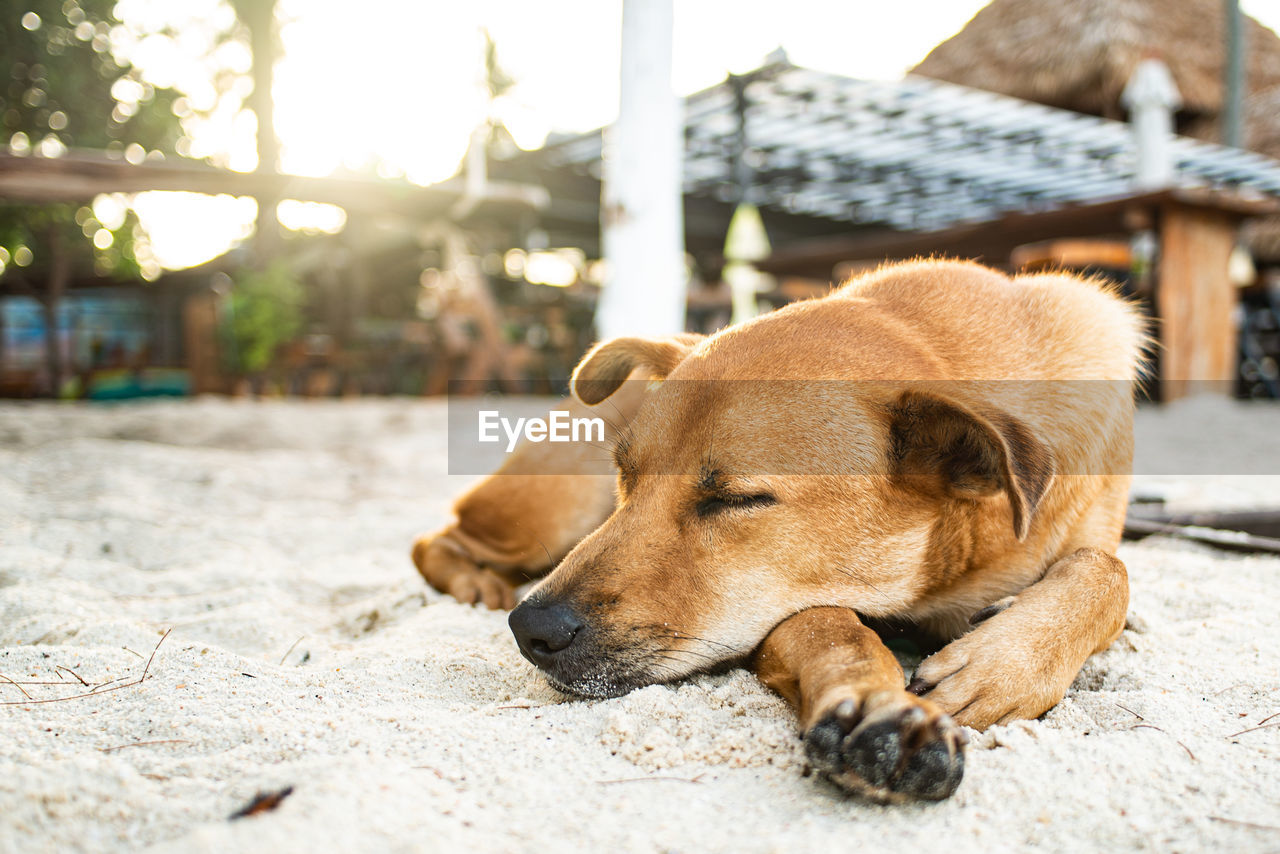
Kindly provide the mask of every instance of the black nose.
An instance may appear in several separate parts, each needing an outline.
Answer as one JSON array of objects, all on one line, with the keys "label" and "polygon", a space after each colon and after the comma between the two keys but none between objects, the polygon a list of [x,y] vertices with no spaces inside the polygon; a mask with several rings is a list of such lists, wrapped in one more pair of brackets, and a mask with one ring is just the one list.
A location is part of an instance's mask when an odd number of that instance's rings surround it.
[{"label": "black nose", "polygon": [[510,613],[509,624],[523,655],[540,668],[550,663],[557,654],[571,646],[575,638],[584,625],[570,607],[562,603],[556,603],[543,607],[527,600]]}]

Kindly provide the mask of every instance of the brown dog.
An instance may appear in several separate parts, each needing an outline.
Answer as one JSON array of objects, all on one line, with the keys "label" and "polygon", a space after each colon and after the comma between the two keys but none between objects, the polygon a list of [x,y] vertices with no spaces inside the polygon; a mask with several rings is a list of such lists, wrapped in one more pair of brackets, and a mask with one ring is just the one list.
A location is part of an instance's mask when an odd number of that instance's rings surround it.
[{"label": "brown dog", "polygon": [[[510,615],[520,650],[555,686],[574,694],[597,698],[735,663],[745,663],[796,707],[809,757],[835,783],[880,799],[947,797],[963,776],[963,725],[978,728],[1041,715],[1060,700],[1088,656],[1107,647],[1122,632],[1128,600],[1127,570],[1115,556],[1126,507],[1132,452],[1133,386],[1146,342],[1138,314],[1101,284],[1062,274],[1010,277],[967,262],[919,261],[882,268],[816,300],[798,303],[706,338],[617,339],[595,346],[574,372],[575,407],[610,416],[617,481],[581,447],[528,445],[456,504],[457,523],[414,544],[414,561],[430,584],[465,601],[511,608],[519,582],[555,568]],[[940,645],[905,688],[901,667],[868,622],[879,629],[913,627]]]}]

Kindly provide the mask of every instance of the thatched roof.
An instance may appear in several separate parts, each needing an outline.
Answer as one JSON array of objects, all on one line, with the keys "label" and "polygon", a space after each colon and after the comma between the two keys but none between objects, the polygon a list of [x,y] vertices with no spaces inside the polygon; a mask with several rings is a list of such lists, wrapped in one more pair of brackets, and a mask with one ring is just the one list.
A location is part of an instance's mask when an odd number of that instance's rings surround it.
[{"label": "thatched roof", "polygon": [[[1223,0],[992,0],[958,34],[934,48],[912,73],[1093,115],[1124,118],[1119,98],[1138,62],[1156,55],[1169,65],[1184,102],[1181,132],[1218,142],[1218,117],[1222,103],[1225,28]],[[1247,62],[1247,92],[1259,93],[1280,89],[1280,36],[1246,16]],[[1280,110],[1252,109],[1247,133],[1254,149],[1280,159]]]},{"label": "thatched roof", "polygon": [[[1169,66],[1184,103],[1178,118],[1178,133],[1220,143],[1225,45],[1225,17],[1223,0],[992,0],[956,35],[934,48],[912,73],[1088,114],[1124,119],[1121,94],[1140,60],[1157,56]],[[1247,54],[1244,147],[1280,160],[1280,35],[1245,15]],[[1280,260],[1280,217],[1269,217],[1246,224],[1245,240],[1258,258]]]},{"label": "thatched roof", "polygon": [[1258,92],[1246,100],[1244,115],[1245,138],[1244,143],[1246,148],[1280,159],[1280,85],[1267,90]]}]

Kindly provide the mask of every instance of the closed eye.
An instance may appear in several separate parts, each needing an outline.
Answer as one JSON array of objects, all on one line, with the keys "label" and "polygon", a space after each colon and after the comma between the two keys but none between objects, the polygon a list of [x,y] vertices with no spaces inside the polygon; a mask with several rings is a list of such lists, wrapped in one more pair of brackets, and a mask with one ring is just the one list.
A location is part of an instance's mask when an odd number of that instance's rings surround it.
[{"label": "closed eye", "polygon": [[777,499],[771,494],[765,493],[750,495],[738,495],[724,494],[706,497],[699,501],[695,508],[697,515],[704,518],[739,509],[754,509],[777,504]]}]

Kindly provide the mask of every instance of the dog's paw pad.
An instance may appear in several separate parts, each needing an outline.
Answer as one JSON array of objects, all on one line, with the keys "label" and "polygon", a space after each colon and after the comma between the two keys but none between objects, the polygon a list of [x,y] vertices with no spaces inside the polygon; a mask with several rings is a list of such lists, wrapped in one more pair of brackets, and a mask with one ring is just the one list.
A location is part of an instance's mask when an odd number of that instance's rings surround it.
[{"label": "dog's paw pad", "polygon": [[844,700],[809,729],[805,736],[806,753],[814,766],[836,785],[875,800],[896,801],[910,798],[941,800],[953,794],[962,779],[964,763],[963,748],[965,740],[961,729],[933,704],[901,692],[893,696],[875,695],[859,707],[851,700]]}]

